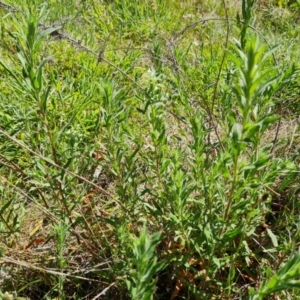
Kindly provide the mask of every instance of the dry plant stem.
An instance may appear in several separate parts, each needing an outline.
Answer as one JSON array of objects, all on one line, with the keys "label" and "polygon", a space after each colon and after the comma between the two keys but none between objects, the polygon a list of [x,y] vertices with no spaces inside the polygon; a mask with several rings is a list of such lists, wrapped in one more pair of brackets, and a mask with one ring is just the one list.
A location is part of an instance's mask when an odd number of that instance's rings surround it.
[{"label": "dry plant stem", "polygon": [[[27,176],[20,167],[13,162],[11,161],[1,154],[0,153],[0,157],[7,161],[9,163],[5,163],[2,161],[0,161],[0,164],[7,166],[7,167],[16,171],[20,173],[23,177],[27,177]],[[44,204],[46,208],[49,208],[49,206],[42,192],[35,186],[37,185],[32,185],[36,187],[36,190],[37,192],[40,196],[41,197]]]},{"label": "dry plant stem", "polygon": [[[16,186],[12,184],[5,178],[1,176],[0,179],[2,181],[3,181],[17,190],[17,192],[21,194],[24,197],[33,202],[47,215],[51,217],[53,221],[59,222],[59,219],[47,209],[46,209],[41,205],[34,199],[27,194],[22,190]],[[82,244],[81,240],[82,242],[85,239],[72,228],[70,228],[70,232],[76,237],[78,244]],[[89,248],[90,253],[94,256],[94,258],[98,257],[97,253],[93,251],[93,250]],[[45,244],[48,242],[46,241],[44,244]]]},{"label": "dry plant stem", "polygon": [[262,244],[253,237],[252,239],[258,246],[259,247],[263,249],[267,255],[271,257],[275,262],[276,260],[276,258],[268,251],[267,250]]},{"label": "dry plant stem", "polygon": [[[231,206],[231,199],[234,192],[237,178],[237,173],[238,159],[238,155],[234,163],[234,175],[232,185],[229,194],[227,198],[228,198],[228,202],[226,206],[225,214],[224,215],[224,220],[226,224],[228,218],[228,217]],[[219,234],[220,237],[224,232],[224,231],[227,226],[228,225],[225,225],[225,229],[224,227],[220,229]]]},{"label": "dry plant stem", "polygon": [[15,230],[13,230],[13,229],[10,225],[4,218],[2,214],[0,214],[0,218],[5,225],[8,229],[9,230],[9,234],[11,234],[15,236],[16,239],[17,237],[17,236],[15,232]]},{"label": "dry plant stem", "polygon": [[[217,90],[220,79],[221,74],[225,60],[226,56],[226,52],[224,50],[218,74],[217,79],[214,90],[211,109],[211,116],[213,116],[213,112],[216,98]],[[237,162],[236,160],[234,172],[234,177],[232,187],[228,197],[228,202],[225,213],[224,218],[225,222],[227,219],[228,215],[231,205],[231,197],[233,193],[235,187],[237,168]],[[226,34],[225,45],[225,49],[227,49],[228,45],[229,38],[230,26],[228,15],[227,8],[225,1],[226,0],[222,0],[226,18],[227,29]],[[215,128],[215,124],[213,119],[211,117],[211,121],[215,129],[215,132],[217,136],[219,141],[220,141],[219,134],[218,136],[217,128]],[[219,233],[219,236],[221,236],[223,232],[223,228],[222,227]],[[223,146],[221,142],[222,149],[224,152],[224,148]]]},{"label": "dry plant stem", "polygon": [[[274,153],[273,152],[275,148],[275,145],[278,139],[279,132],[281,124],[281,119],[280,119],[277,124],[275,136],[273,142],[272,149],[271,147],[270,153]],[[280,105],[280,111],[282,110]]]},{"label": "dry plant stem", "polygon": [[[55,146],[53,142],[53,137],[50,130],[48,120],[46,115],[43,111],[42,108],[39,112],[45,123],[45,126],[47,130],[47,134],[51,145],[52,153],[55,164],[59,165],[57,154]],[[61,199],[60,198],[59,202],[62,202],[62,207],[64,207],[65,211],[69,217],[70,219],[71,213],[67,205],[66,206],[65,198],[63,190],[61,180],[60,182],[58,179],[57,184]],[[38,103],[42,102],[41,101],[39,95],[37,95]]]},{"label": "dry plant stem", "polygon": [[0,161],[0,164],[6,165],[7,166],[12,169],[13,169],[18,172],[22,174],[24,177],[27,176],[20,167],[13,162],[8,159],[3,155],[0,152],[0,157],[4,159],[7,163],[7,164],[3,162]]},{"label": "dry plant stem", "polygon": [[108,290],[116,284],[115,282],[111,284],[107,287],[100,293],[93,298],[91,299],[94,300],[99,299],[100,297],[105,295]]},{"label": "dry plant stem", "polygon": [[[101,245],[99,245],[99,241],[97,241],[97,237],[95,237],[95,234],[91,228],[89,224],[84,215],[82,215],[82,218],[87,229],[90,234],[89,237],[93,243],[93,245],[97,245],[97,247],[101,248]],[[95,258],[97,257],[97,253],[95,257]],[[100,228],[99,224],[98,225]]]},{"label": "dry plant stem", "polygon": [[281,195],[268,186],[266,185],[264,185],[265,188],[278,197],[282,196]]},{"label": "dry plant stem", "polygon": [[39,209],[49,216],[54,220],[59,221],[59,219],[47,209],[43,206],[37,201],[33,198],[31,197],[21,189],[18,187],[14,185],[5,178],[1,176],[0,175],[0,180],[11,186],[21,195],[25,198],[33,202],[38,206],[39,206]]},{"label": "dry plant stem", "polygon": [[12,264],[28,268],[36,270],[43,273],[46,273],[54,275],[61,276],[68,278],[73,278],[82,280],[95,282],[100,283],[107,283],[102,281],[101,281],[90,278],[87,278],[79,276],[75,276],[70,274],[59,272],[52,270],[44,268],[38,267],[37,266],[27,262],[13,259],[6,256],[2,256],[4,257],[0,259],[0,264]]},{"label": "dry plant stem", "polygon": [[287,154],[289,152],[293,144],[295,136],[296,131],[298,127],[298,126],[297,124],[294,128],[292,135],[291,140],[288,147],[285,151]]},{"label": "dry plant stem", "polygon": [[11,12],[21,12],[21,13],[23,12],[19,9],[11,5],[3,3],[4,2],[0,1],[0,8],[2,8]]},{"label": "dry plant stem", "polygon": [[104,40],[101,48],[98,55],[98,63],[102,61],[105,53],[106,46],[110,36],[110,33]]},{"label": "dry plant stem", "polygon": [[117,203],[126,211],[128,212],[128,211],[121,202],[117,199],[111,194],[99,186],[85,178],[58,165],[54,162],[38,153],[32,150],[22,142],[14,137],[11,136],[5,131],[0,128],[0,134],[2,134],[10,140],[23,148],[30,153],[40,158],[51,165],[61,170],[62,170],[70,175],[83,181],[98,189],[98,190],[102,192],[108,196]]},{"label": "dry plant stem", "polygon": [[[225,150],[221,140],[219,136],[216,124],[213,117],[214,112],[214,108],[217,95],[217,91],[220,79],[221,74],[225,60],[226,56],[226,51],[224,51],[228,48],[230,25],[228,17],[227,7],[225,1],[226,0],[222,0],[223,5],[226,19],[227,28],[226,32],[225,47],[220,65],[219,70],[217,77],[217,79],[215,84],[211,107],[210,112],[210,121],[213,127],[219,142],[223,151]],[[210,138],[210,134],[208,137]]]},{"label": "dry plant stem", "polygon": [[[177,33],[177,37],[178,36],[182,34],[187,30],[195,27],[199,24],[205,24],[205,22],[214,21],[221,21],[232,22],[236,22],[236,19],[229,18],[225,18],[215,17],[216,18],[212,18],[202,19],[193,23],[192,24],[185,27]],[[269,43],[268,41],[261,32],[254,27],[250,25],[248,27],[259,35],[268,46],[270,48],[271,48]],[[272,53],[273,60],[275,65],[277,66],[278,64],[277,59],[274,53]],[[239,21],[243,24],[245,23],[241,20]]]}]

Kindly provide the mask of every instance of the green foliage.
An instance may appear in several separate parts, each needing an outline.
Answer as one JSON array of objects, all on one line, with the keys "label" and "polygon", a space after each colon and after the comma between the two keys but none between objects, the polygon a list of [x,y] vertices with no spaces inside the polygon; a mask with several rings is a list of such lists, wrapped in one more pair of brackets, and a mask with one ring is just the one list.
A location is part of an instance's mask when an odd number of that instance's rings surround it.
[{"label": "green foliage", "polygon": [[281,291],[295,288],[299,289],[300,287],[299,277],[300,267],[300,256],[299,252],[296,256],[291,259],[273,276],[267,281],[264,281],[257,292],[252,289],[250,292],[250,299],[255,300],[264,299],[265,296]]},{"label": "green foliage", "polygon": [[[243,0],[238,13],[235,5],[213,1],[156,1],[73,1],[69,0],[47,1],[37,0],[0,5],[1,28],[0,55],[0,271],[1,295],[14,297],[18,295],[36,299],[83,299],[87,297],[109,299],[262,299],[273,293],[281,296],[289,292],[295,300],[299,295],[299,255],[296,250],[299,240],[299,175],[297,170],[299,133],[297,124],[290,128],[284,124],[297,123],[291,109],[299,112],[299,55],[294,31],[299,29],[298,23],[282,36],[278,26],[271,35],[265,23],[279,20],[267,20],[257,1]],[[198,20],[198,14],[210,15],[211,9],[220,16]],[[282,40],[286,42],[282,47],[274,46]],[[227,20],[229,33],[224,31]]]},{"label": "green foliage", "polygon": [[133,257],[130,263],[131,265],[131,270],[129,275],[130,279],[126,281],[127,286],[131,296],[131,299],[138,300],[136,299],[148,300],[153,299],[153,296],[155,293],[157,278],[155,280],[154,276],[164,268],[164,262],[157,262],[157,258],[154,254],[154,250],[161,239],[161,233],[155,233],[150,236],[147,231],[146,227],[144,226],[140,233],[140,237],[133,237],[132,244]]}]

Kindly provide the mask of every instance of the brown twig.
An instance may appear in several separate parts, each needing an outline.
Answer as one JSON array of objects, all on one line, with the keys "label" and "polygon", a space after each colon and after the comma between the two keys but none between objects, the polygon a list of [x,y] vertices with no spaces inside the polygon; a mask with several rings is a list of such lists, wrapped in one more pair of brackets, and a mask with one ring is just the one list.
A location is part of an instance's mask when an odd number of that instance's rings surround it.
[{"label": "brown twig", "polygon": [[111,194],[102,188],[91,181],[67,169],[57,164],[51,160],[49,158],[45,157],[29,148],[29,147],[19,140],[14,137],[10,136],[7,132],[0,128],[0,134],[4,135],[6,137],[10,140],[18,145],[30,153],[43,160],[54,167],[64,171],[65,172],[70,175],[81,180],[81,181],[85,182],[98,189],[102,192],[108,196],[117,203],[124,209],[127,210],[122,203]]},{"label": "brown twig", "polygon": [[230,28],[230,24],[226,5],[225,0],[222,0],[225,13],[227,28],[226,32],[225,45],[225,49],[223,53],[222,59],[219,67],[219,71],[217,77],[216,83],[215,84],[214,91],[213,95],[211,108],[210,121],[214,129],[214,130],[219,142],[222,149],[224,152],[224,147],[220,138],[219,135],[216,124],[215,123],[213,117],[214,113],[214,109],[217,93],[218,87],[220,80],[221,74],[225,60],[226,56],[226,51],[225,51],[228,47],[229,38]]},{"label": "brown twig", "polygon": [[111,284],[102,291],[100,292],[102,293],[100,293],[93,298],[91,299],[94,300],[95,300],[101,297],[102,296],[104,296],[109,289],[115,285],[117,284],[115,282]]},{"label": "brown twig", "polygon": [[2,8],[11,12],[22,12],[20,9],[8,4],[6,4],[1,1],[0,2],[0,8]]},{"label": "brown twig", "polygon": [[87,278],[79,276],[77,276],[67,273],[60,272],[45,268],[39,267],[33,264],[29,263],[25,261],[17,260],[4,256],[4,257],[0,259],[0,264],[12,264],[36,270],[42,273],[46,273],[54,275],[61,276],[69,278],[73,278],[82,280],[94,282],[103,283],[102,281],[93,279],[91,278]]}]

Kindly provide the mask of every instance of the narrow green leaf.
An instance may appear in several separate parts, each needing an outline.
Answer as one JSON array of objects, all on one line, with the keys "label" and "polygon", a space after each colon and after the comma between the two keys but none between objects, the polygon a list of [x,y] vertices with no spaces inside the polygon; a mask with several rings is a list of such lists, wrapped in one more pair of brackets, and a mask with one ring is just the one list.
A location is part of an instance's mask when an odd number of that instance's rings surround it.
[{"label": "narrow green leaf", "polygon": [[274,247],[278,247],[278,242],[277,238],[272,231],[268,228],[267,229],[267,233],[271,240]]}]

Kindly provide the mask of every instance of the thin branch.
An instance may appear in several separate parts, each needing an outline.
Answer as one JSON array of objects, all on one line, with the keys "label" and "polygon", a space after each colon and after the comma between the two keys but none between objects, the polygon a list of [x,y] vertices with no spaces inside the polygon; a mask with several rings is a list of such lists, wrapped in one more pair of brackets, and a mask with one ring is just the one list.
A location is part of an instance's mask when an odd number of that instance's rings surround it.
[{"label": "thin branch", "polygon": [[0,8],[4,8],[2,9],[7,10],[11,12],[22,12],[20,9],[8,4],[6,4],[1,1],[0,2]]},{"label": "thin branch", "polygon": [[19,140],[14,137],[10,136],[7,132],[0,128],[0,133],[16,144],[18,145],[30,153],[43,160],[54,167],[64,171],[65,172],[70,175],[87,183],[96,188],[108,196],[117,203],[124,209],[127,210],[122,203],[111,194],[105,190],[100,186],[77,174],[57,164],[48,158],[43,156],[29,148],[29,147]]},{"label": "thin branch", "polygon": [[[236,22],[236,19],[229,18],[216,17],[212,18],[201,19],[191,24],[186,26],[178,32],[176,34],[177,39],[180,35],[184,33],[188,30],[192,28],[194,28],[199,24],[205,24],[206,22],[213,21],[221,21],[232,22]],[[248,27],[259,35],[268,46],[270,49],[271,47],[268,41],[261,32],[254,27],[250,25],[248,25]],[[273,61],[274,59],[274,63],[277,67],[278,63],[278,62],[274,53],[272,53]],[[245,22],[240,20],[240,21],[243,25],[244,23]]]},{"label": "thin branch", "polygon": [[91,278],[87,278],[80,276],[75,276],[71,274],[67,273],[60,272],[45,268],[39,267],[33,264],[29,263],[25,261],[17,260],[10,258],[6,256],[3,256],[0,260],[0,264],[12,264],[28,268],[36,270],[42,273],[45,273],[60,276],[70,278],[74,278],[82,280],[94,282],[103,283],[102,281],[93,279]]},{"label": "thin branch", "polygon": [[95,300],[101,297],[102,296],[104,296],[108,290],[116,284],[115,282],[111,284],[107,287],[100,293],[93,298],[92,300]]}]

